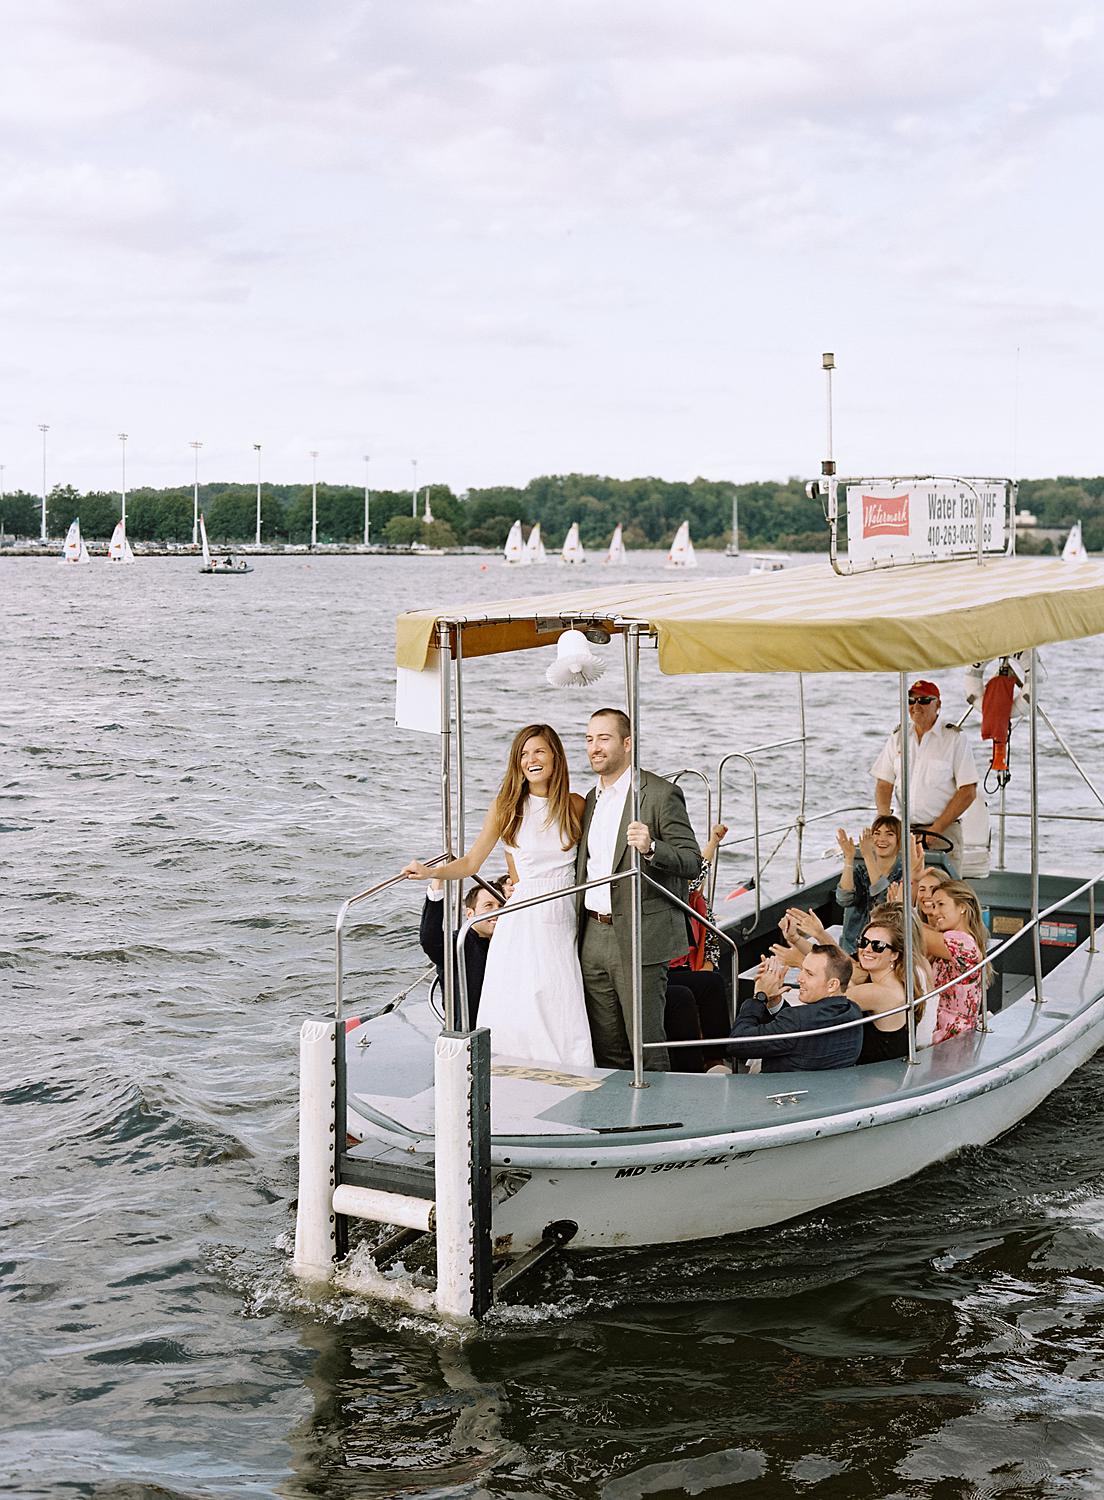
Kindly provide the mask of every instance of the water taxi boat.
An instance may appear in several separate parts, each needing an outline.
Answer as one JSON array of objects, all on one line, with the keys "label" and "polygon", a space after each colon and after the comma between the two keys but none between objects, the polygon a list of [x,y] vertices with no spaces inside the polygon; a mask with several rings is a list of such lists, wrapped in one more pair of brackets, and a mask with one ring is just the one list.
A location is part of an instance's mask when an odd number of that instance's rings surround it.
[{"label": "water taxi boat", "polygon": [[[479,1317],[492,1296],[491,1263],[522,1265],[557,1244],[570,1250],[671,1244],[778,1223],[902,1179],[967,1146],[990,1142],[1026,1116],[1104,1043],[1104,954],[1097,949],[1095,908],[1104,872],[1044,873],[1040,843],[1043,823],[1084,814],[1046,807],[1038,756],[1039,680],[1035,674],[1026,718],[1031,786],[1029,869],[998,868],[973,883],[995,934],[988,956],[997,976],[977,1031],[922,1049],[909,1011],[909,1058],[826,1072],[719,1076],[644,1072],[640,1030],[632,1037],[633,1070],[565,1069],[490,1054],[486,1031],[469,1031],[463,964],[446,964],[442,1011],[415,995],[345,995],[343,933],[402,880],[394,874],[345,901],[337,917],[336,1013],[304,1025],[302,1037],[301,1170],[295,1268],[305,1278],[331,1277],[350,1216],[399,1225],[404,1234],[436,1231],[440,1311]],[[752,828],[745,830],[757,876],[748,893],[727,907],[718,930],[736,978],[770,949],[787,906],[799,905],[832,920],[838,867],[806,874],[802,840],[818,820],[833,830],[846,808],[808,806],[802,680],[806,673],[894,674],[904,723],[910,676],[1024,653],[1032,665],[1037,647],[1104,633],[1104,563],[1014,557],[1001,529],[998,554],[974,544],[964,526],[947,554],[842,564],[832,532],[831,564],[766,575],[629,585],[402,614],[397,628],[398,718],[439,736],[444,860],[464,844],[464,665],[474,657],[519,653],[516,667],[540,680],[548,650],[568,628],[584,632],[598,647],[619,637],[629,717],[639,723],[641,656],[652,651],[667,678],[730,673],[794,673],[802,706],[800,736],[731,753],[698,775],[716,787],[718,818],[725,762],[738,759],[753,777]],[[761,870],[759,821],[754,786],[778,745],[800,743],[803,771],[793,797],[794,876],[772,887]],[[640,894],[648,872],[634,853],[629,870],[639,959]],[[461,944],[468,928],[454,899],[446,901],[446,938]],[[1097,804],[1104,799],[1072,754],[1071,761]],[[454,1099],[465,1078],[472,1089],[458,1114]],[[633,736],[633,816],[639,797]]]}]

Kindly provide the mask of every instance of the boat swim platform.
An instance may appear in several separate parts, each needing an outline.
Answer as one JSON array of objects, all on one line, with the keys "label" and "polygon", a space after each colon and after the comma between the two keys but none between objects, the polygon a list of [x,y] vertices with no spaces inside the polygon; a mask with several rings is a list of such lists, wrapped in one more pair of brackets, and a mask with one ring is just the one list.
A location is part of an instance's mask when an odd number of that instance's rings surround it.
[{"label": "boat swim platform", "polygon": [[[1090,952],[1086,942],[1044,980],[1045,1003],[1036,1009],[1030,989],[990,1018],[990,1027],[924,1049],[915,1067],[902,1060],[821,1071],[720,1075],[648,1072],[646,1089],[633,1089],[629,1070],[543,1068],[531,1061],[495,1057],[491,1068],[491,1141],[495,1167],[610,1167],[704,1154],[711,1138],[730,1155],[745,1136],[748,1150],[925,1113],[997,1087],[1052,1055],[1060,1034],[1104,1002],[1104,951]],[[350,1122],[365,1138],[342,1154],[341,1179],[364,1185],[396,1187],[424,1196],[433,1196],[433,1049],[421,1028],[410,1025],[401,1061],[392,1035],[385,1046],[387,1093],[380,1092],[365,1062],[350,1063],[347,1094]]]}]

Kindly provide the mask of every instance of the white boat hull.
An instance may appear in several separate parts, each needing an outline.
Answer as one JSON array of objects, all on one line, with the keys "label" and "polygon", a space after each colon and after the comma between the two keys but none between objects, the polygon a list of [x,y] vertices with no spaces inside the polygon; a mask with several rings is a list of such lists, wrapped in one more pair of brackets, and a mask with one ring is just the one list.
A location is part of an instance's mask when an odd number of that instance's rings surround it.
[{"label": "white boat hull", "polygon": [[[497,1251],[517,1254],[539,1243],[547,1224],[566,1219],[579,1225],[568,1249],[639,1247],[725,1236],[785,1221],[906,1179],[967,1146],[985,1145],[1018,1124],[1104,1043],[1104,1002],[1099,1001],[1064,1033],[1041,1046],[1036,1064],[1001,1083],[997,1077],[982,1091],[957,1100],[932,1097],[887,1109],[859,1111],[841,1128],[811,1138],[803,1126],[789,1132],[806,1138],[787,1141],[782,1104],[779,1126],[724,1146],[716,1139],[637,1148],[639,1159],[608,1167],[540,1168],[499,1164],[495,1169],[499,1195],[517,1185],[512,1195],[494,1205],[493,1229]],[[780,1091],[800,1085],[793,1075],[776,1075]],[[717,1080],[719,1087],[739,1087],[741,1079]]]}]

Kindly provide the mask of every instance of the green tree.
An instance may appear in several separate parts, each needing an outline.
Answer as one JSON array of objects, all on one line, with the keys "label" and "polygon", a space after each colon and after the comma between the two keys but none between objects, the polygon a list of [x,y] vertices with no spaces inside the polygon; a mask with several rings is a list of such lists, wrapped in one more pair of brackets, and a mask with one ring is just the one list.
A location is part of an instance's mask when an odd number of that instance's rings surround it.
[{"label": "green tree", "polygon": [[385,524],[384,535],[387,544],[394,546],[408,546],[413,542],[422,540],[423,523],[408,515],[395,515]]},{"label": "green tree", "polygon": [[25,491],[8,491],[0,502],[0,533],[19,538],[38,538],[40,531],[41,498]]}]

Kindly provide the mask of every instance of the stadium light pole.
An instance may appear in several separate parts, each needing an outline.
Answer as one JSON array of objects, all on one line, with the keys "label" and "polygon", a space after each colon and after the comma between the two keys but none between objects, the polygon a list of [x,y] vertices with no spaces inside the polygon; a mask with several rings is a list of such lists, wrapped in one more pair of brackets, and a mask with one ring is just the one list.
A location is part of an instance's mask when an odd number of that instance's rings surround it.
[{"label": "stadium light pole", "polygon": [[418,463],[417,459],[412,459],[413,480],[412,495],[412,518],[417,520],[418,492],[418,488],[417,473]]},{"label": "stadium light pole", "polygon": [[369,473],[370,455],[364,454],[365,471],[364,494],[365,509],[364,514],[364,544],[367,548],[370,543],[370,500]]},{"label": "stadium light pole", "polygon": [[317,545],[317,489],[316,466],[318,454],[318,450],[309,450],[312,458],[312,511],[311,534],[311,545],[312,549]]},{"label": "stadium light pole", "polygon": [[203,445],[200,440],[193,440],[189,444],[194,454],[193,497],[193,520],[192,543],[193,548],[198,545],[198,520],[199,516],[198,499],[198,467],[199,451]]},{"label": "stadium light pole", "polygon": [[126,478],[126,445],[128,434],[124,432],[118,434],[122,450],[122,470],[121,501],[121,518],[124,534],[126,530],[126,497],[127,493]]},{"label": "stadium light pole", "polygon": [[44,543],[47,539],[46,512],[47,436],[49,429],[49,424],[38,424],[42,437],[42,476],[40,540]]},{"label": "stadium light pole", "polygon": [[256,506],[255,546],[260,547],[261,541],[261,444],[255,442],[253,446],[257,456]]}]

